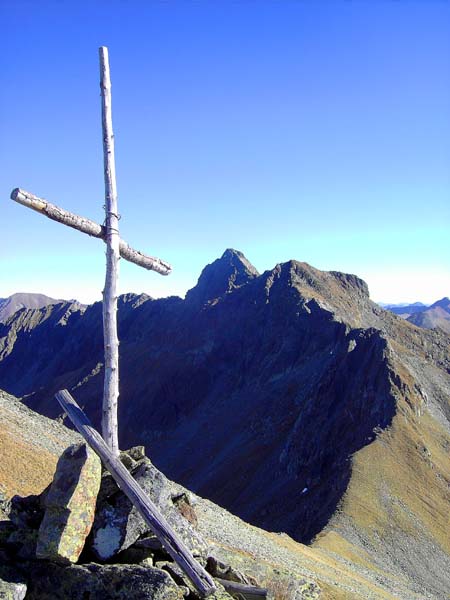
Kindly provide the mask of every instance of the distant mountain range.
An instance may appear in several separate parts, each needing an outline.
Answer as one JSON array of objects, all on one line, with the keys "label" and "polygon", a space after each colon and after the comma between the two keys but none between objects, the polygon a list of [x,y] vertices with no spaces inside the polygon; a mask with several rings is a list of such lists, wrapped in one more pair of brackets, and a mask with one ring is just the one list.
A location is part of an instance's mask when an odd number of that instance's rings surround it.
[{"label": "distant mountain range", "polygon": [[407,314],[408,316],[416,312],[419,312],[427,308],[430,306],[421,302],[416,302],[411,304],[399,303],[395,304],[383,303],[378,303],[385,309],[390,311],[401,316]]},{"label": "distant mountain range", "polygon": [[[120,379],[119,423],[121,448],[144,443],[156,465],[168,476],[218,503],[247,521],[271,531],[285,531],[298,540],[349,557],[364,554],[365,565],[411,583],[419,597],[442,597],[442,589],[450,589],[450,542],[448,531],[450,465],[447,457],[450,446],[450,361],[448,335],[438,330],[421,329],[370,301],[366,283],[354,275],[320,271],[305,263],[292,260],[260,274],[239,251],[229,250],[204,269],[196,285],[185,297],[154,300],[147,296],[125,295],[119,301]],[[0,326],[0,388],[21,397],[28,406],[52,418],[62,415],[53,393],[67,387],[99,427],[103,381],[102,303],[84,307],[76,303],[64,302],[32,310],[21,309]],[[422,587],[414,588],[419,576]]]},{"label": "distant mountain range", "polygon": [[450,334],[450,300],[447,296],[431,305],[426,305],[419,302],[408,305],[396,305],[382,304],[383,308],[387,309],[414,324],[418,326],[430,329],[438,328],[445,332]]},{"label": "distant mountain range", "polygon": [[9,317],[22,308],[31,309],[41,308],[47,305],[60,303],[61,301],[42,294],[32,293],[16,293],[6,298],[0,298],[0,322],[6,321]]}]

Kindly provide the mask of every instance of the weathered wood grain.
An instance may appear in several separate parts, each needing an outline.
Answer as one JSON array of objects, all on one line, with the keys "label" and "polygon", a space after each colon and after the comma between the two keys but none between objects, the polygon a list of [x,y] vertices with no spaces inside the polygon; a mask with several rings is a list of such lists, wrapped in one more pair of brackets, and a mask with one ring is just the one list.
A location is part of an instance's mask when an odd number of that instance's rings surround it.
[{"label": "weathered wood grain", "polygon": [[[24,206],[32,209],[42,214],[55,221],[87,234],[87,235],[101,239],[106,241],[106,231],[105,227],[85,217],[79,216],[45,200],[29,192],[19,188],[15,188],[11,193],[11,199]],[[120,256],[124,259],[148,270],[151,270],[165,276],[170,274],[172,270],[171,265],[165,261],[156,257],[152,257],[130,247],[128,243],[120,238],[119,244]]]},{"label": "weathered wood grain", "polygon": [[216,578],[218,582],[222,584],[225,589],[232,597],[237,598],[244,600],[260,600],[267,597],[268,592],[267,589],[254,586],[247,585],[232,581]]},{"label": "weathered wood grain", "polygon": [[100,435],[92,426],[87,417],[67,390],[63,390],[56,393],[56,398],[77,429],[89,445],[98,455],[118,485],[137,509],[163,546],[192,582],[203,597],[212,593],[216,588],[212,578],[194,558],[184,543],[173,530],[154,504],[130,474],[118,458],[114,456]]},{"label": "weathered wood grain", "polygon": [[108,51],[107,47],[99,47],[100,69],[100,84],[102,103],[102,122],[105,194],[106,266],[106,272],[102,306],[103,316],[104,348],[105,366],[102,414],[102,432],[103,438],[115,457],[119,455],[118,436],[118,422],[119,372],[119,344],[117,328],[117,308],[119,265],[119,224],[114,147],[114,137],[112,123],[112,107],[111,86]]}]

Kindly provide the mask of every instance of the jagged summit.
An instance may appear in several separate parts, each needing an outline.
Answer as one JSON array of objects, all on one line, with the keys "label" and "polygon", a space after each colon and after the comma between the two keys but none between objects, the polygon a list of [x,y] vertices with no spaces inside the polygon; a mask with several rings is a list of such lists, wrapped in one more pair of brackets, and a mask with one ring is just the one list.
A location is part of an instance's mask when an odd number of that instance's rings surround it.
[{"label": "jagged summit", "polygon": [[291,260],[283,264],[280,267],[289,269],[293,283],[301,287],[309,287],[316,290],[325,296],[329,295],[330,286],[333,287],[337,285],[342,288],[342,292],[351,294],[355,293],[369,298],[369,290],[366,282],[355,275],[337,271],[323,271],[316,268],[305,262],[301,262],[296,260]]},{"label": "jagged summit", "polygon": [[187,292],[186,296],[186,300],[198,304],[205,304],[220,297],[229,292],[244,285],[259,275],[258,271],[248,260],[242,252],[232,249],[227,249],[221,257],[205,267],[200,276],[196,286]]},{"label": "jagged summit", "polygon": [[263,273],[256,282],[252,282],[249,287],[254,288],[253,301],[274,304],[275,301],[284,313],[289,305],[296,314],[296,304],[306,305],[306,312],[310,303],[320,306],[334,316],[338,320],[349,323],[352,327],[381,327],[378,316],[379,308],[370,300],[368,286],[364,281],[355,275],[334,271],[324,271],[317,269],[305,262],[292,260],[277,264],[273,269]]}]

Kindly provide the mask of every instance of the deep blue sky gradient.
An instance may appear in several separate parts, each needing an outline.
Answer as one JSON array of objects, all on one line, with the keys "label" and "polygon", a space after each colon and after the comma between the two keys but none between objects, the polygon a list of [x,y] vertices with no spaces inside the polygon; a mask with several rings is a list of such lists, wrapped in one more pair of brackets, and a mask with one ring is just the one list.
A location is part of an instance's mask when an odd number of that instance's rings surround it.
[{"label": "deep blue sky gradient", "polygon": [[16,291],[36,291],[84,300],[99,300],[104,278],[104,255],[101,243],[54,223],[8,200],[12,187],[21,187],[77,213],[103,222],[103,176],[98,75],[98,46],[109,46],[113,86],[113,104],[121,235],[135,247],[173,262],[175,271],[166,279],[121,261],[121,291],[146,292],[155,296],[181,294],[194,285],[202,267],[230,247],[242,250],[261,272],[293,257],[317,267],[356,273],[368,282],[373,299],[385,301],[432,301],[450,293],[450,3],[434,1],[229,2],[224,1],[100,2],[0,0],[1,35],[0,74],[0,183],[3,231],[0,297]]}]

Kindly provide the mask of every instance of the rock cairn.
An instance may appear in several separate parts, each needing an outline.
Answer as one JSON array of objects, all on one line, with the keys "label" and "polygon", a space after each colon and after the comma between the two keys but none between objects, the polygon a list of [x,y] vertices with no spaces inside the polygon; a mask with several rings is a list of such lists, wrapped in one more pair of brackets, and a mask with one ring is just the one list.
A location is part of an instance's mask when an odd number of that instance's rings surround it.
[{"label": "rock cairn", "polygon": [[[195,600],[199,598],[197,591],[176,563],[172,560],[108,472],[103,471],[98,457],[82,442],[68,447],[60,458],[53,481],[41,495],[23,498],[16,496],[9,502],[0,496],[0,598],[12,600],[60,600],[113,599]],[[271,597],[255,578],[245,575],[233,566],[223,562],[196,528],[197,517],[188,492],[165,477],[145,455],[144,447],[136,447],[120,454],[121,461],[142,487],[203,567],[215,578],[217,590],[210,598],[221,600],[235,598],[256,600]],[[317,590],[311,589],[311,595],[291,595],[298,598],[318,598]]]}]

